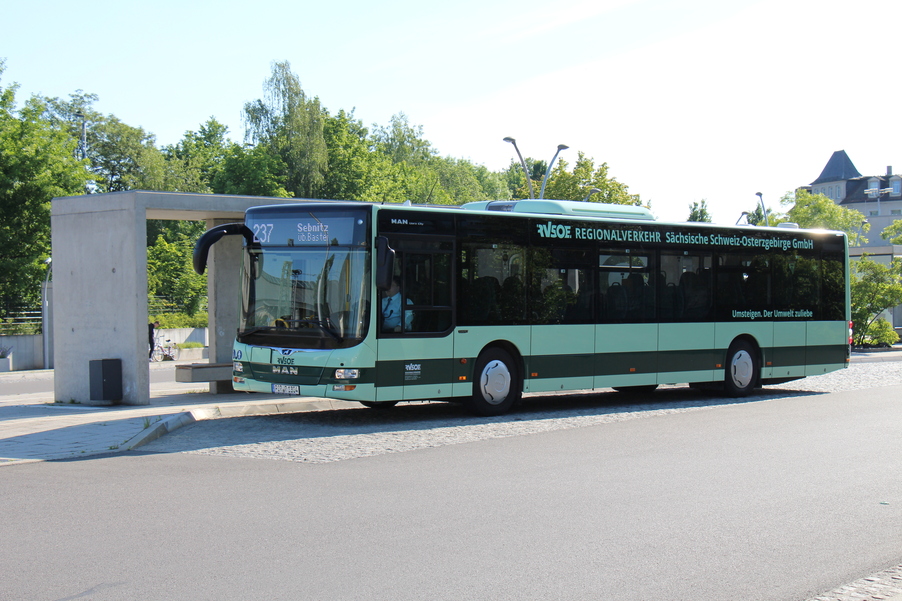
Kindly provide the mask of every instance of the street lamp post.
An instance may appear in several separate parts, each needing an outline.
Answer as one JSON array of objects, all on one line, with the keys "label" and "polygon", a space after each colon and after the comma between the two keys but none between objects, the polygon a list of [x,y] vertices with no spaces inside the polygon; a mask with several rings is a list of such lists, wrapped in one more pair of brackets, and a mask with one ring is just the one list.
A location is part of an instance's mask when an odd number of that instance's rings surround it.
[{"label": "street lamp post", "polygon": [[763,196],[761,192],[756,193],[759,199],[759,204],[760,204],[765,221],[766,224],[769,228],[769,220],[766,209],[763,202]]},{"label": "street lamp post", "polygon": [[877,202],[877,216],[881,216],[881,207],[880,203],[881,195],[891,193],[893,188],[889,187],[890,188],[869,188],[863,191],[866,195],[876,198]]},{"label": "street lamp post", "polygon": [[529,189],[530,199],[535,199],[534,191],[531,179],[524,159],[517,146],[515,138],[510,137],[506,137],[502,140],[509,143],[513,145],[521,163],[522,168],[526,177]]},{"label": "street lamp post", "polygon": [[544,176],[539,199],[544,199],[544,193],[547,182],[554,163],[560,151],[565,150],[569,148],[568,146],[563,144],[559,144],[555,153],[551,161],[548,165],[546,171],[545,178]]},{"label": "street lamp post", "polygon": [[601,192],[602,190],[598,188],[593,187],[585,197],[582,202],[585,202],[589,200],[589,199],[593,194]]},{"label": "street lamp post", "polygon": [[52,367],[51,362],[51,354],[50,349],[52,338],[52,311],[50,305],[49,282],[52,271],[52,258],[48,258],[44,261],[47,266],[47,271],[42,291],[42,333],[43,355],[43,368],[48,369]]},{"label": "street lamp post", "polygon": [[84,113],[80,111],[77,111],[74,116],[82,121],[80,125],[81,130],[78,148],[79,154],[79,158],[83,160],[86,158],[86,152],[87,148],[86,139],[86,117]]}]

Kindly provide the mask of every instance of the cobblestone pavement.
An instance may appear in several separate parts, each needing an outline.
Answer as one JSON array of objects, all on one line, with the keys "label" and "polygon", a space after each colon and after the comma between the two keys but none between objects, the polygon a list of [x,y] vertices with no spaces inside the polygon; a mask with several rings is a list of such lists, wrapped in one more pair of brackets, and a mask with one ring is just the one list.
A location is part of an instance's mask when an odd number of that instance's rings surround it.
[{"label": "cobblestone pavement", "polygon": [[181,452],[315,463],[335,461],[556,430],[698,410],[738,403],[775,401],[783,398],[845,390],[857,390],[902,383],[902,362],[854,364],[846,370],[766,388],[747,398],[735,399],[703,394],[683,386],[662,387],[649,396],[633,397],[614,392],[542,394],[527,395],[522,407],[515,412],[494,418],[471,417],[455,405],[444,403],[413,403],[382,410],[350,408],[344,410],[243,418],[239,420],[200,421],[144,446],[142,450],[157,452]]},{"label": "cobblestone pavement", "polygon": [[805,601],[902,601],[902,565],[898,565],[840,587],[822,595],[817,596]]}]

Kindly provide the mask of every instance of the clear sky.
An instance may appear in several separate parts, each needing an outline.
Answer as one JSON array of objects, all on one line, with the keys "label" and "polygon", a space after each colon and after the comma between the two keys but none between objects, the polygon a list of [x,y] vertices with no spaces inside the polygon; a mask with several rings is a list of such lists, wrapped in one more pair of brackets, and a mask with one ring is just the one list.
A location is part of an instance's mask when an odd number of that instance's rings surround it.
[{"label": "clear sky", "polygon": [[32,94],[64,97],[80,89],[100,96],[95,108],[155,134],[160,145],[172,144],[213,116],[228,126],[233,140],[241,141],[243,104],[260,97],[273,60],[288,60],[307,94],[318,97],[330,113],[351,109],[367,125],[387,125],[392,115],[403,111],[442,155],[465,158],[494,170],[504,169],[515,155],[505,136],[515,137],[524,155],[549,161],[559,143],[571,146],[559,156],[572,164],[579,150],[610,167],[610,173],[650,203],[660,219],[686,220],[691,202],[705,199],[717,223],[731,223],[757,203],[756,191],[772,209],[784,193],[816,179],[834,151],[845,149],[862,175],[883,175],[889,164],[902,173],[898,112],[900,83],[896,28],[902,23],[902,2],[891,0],[501,0],[266,1],[200,0],[110,1],[0,0],[0,55],[8,62],[0,85],[19,84],[19,104]]}]

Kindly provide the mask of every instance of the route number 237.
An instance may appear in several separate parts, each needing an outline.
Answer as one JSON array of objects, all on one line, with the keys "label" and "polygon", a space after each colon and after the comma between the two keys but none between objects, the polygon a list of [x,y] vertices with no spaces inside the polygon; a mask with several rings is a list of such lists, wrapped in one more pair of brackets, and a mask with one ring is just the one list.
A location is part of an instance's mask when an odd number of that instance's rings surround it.
[{"label": "route number 237", "polygon": [[261,243],[269,243],[274,224],[268,223],[262,223],[260,224],[253,224],[252,229],[254,237],[253,241]]}]

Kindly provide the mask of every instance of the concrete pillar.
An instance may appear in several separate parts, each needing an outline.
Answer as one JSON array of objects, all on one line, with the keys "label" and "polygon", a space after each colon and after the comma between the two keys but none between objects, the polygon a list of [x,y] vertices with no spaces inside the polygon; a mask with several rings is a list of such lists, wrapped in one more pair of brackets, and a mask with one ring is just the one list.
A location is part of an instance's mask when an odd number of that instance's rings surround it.
[{"label": "concrete pillar", "polygon": [[120,359],[122,363],[123,403],[137,405],[149,404],[149,374],[148,359],[146,237],[145,211],[127,196],[105,195],[55,199],[52,216],[52,259],[55,294],[52,299],[55,398],[57,402],[96,403],[90,397],[89,361],[101,359]]},{"label": "concrete pillar", "polygon": [[[239,323],[240,299],[240,269],[242,258],[242,236],[225,236],[212,246],[208,258],[207,269],[208,273],[209,363],[232,363],[232,350]],[[210,392],[219,394],[233,391],[231,380],[210,382]],[[207,229],[217,225],[236,222],[236,219],[207,219]]]}]

